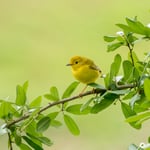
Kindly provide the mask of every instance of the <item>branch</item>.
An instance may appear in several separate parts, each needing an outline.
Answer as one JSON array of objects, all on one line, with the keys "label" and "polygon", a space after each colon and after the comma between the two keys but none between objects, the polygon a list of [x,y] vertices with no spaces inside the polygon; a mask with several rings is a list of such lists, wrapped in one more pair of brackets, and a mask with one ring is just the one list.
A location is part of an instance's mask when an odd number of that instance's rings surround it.
[{"label": "branch", "polygon": [[11,136],[8,130],[8,136],[9,146],[10,150],[13,150],[12,143]]},{"label": "branch", "polygon": [[[50,108],[59,104],[63,104],[67,102],[69,102],[75,100],[79,98],[85,97],[89,95],[98,94],[103,93],[107,91],[107,89],[100,89],[99,88],[89,91],[86,92],[82,94],[67,98],[63,99],[62,100],[51,103],[50,103],[46,106],[40,109],[39,112],[36,113],[39,114],[45,111]],[[6,125],[5,128],[9,128],[15,124],[27,119],[28,118],[30,117],[31,113],[26,113],[28,114],[23,114],[25,115],[20,118],[15,120],[14,120]],[[120,90],[129,88],[133,88],[137,85],[133,84],[130,84],[126,85],[118,85],[116,90]]]},{"label": "branch", "polygon": [[134,59],[132,53],[133,49],[133,45],[131,44],[130,43],[127,37],[124,36],[124,37],[126,41],[128,49],[129,47],[131,62],[132,60],[132,65],[135,66],[134,61]]},{"label": "branch", "polygon": [[128,84],[126,85],[116,85],[117,89],[117,90],[121,90],[129,88],[133,88],[136,87],[136,84]]},{"label": "branch", "polygon": [[[76,99],[84,97],[90,95],[102,93],[106,91],[106,89],[93,89],[95,90],[88,91],[82,94],[67,98],[61,100],[56,102],[50,103],[46,106],[42,108],[41,108],[37,114],[39,114],[50,108],[59,104],[63,104],[70,101],[76,100]],[[23,114],[25,115],[20,118],[15,120],[14,120],[6,125],[5,128],[9,128],[15,124],[20,122],[28,118],[29,118],[31,113],[26,113],[28,114]]]}]

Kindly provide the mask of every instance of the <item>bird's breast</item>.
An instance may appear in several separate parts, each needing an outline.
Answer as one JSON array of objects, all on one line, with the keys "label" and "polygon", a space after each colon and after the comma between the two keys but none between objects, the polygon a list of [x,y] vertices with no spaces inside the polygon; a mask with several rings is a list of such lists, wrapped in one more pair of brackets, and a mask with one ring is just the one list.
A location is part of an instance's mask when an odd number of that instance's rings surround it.
[{"label": "bird's breast", "polygon": [[76,70],[72,70],[73,74],[77,80],[78,80],[83,83],[87,84],[95,82],[95,81],[99,76],[100,74],[98,70],[94,70],[92,69],[88,66],[83,66],[81,67]]}]

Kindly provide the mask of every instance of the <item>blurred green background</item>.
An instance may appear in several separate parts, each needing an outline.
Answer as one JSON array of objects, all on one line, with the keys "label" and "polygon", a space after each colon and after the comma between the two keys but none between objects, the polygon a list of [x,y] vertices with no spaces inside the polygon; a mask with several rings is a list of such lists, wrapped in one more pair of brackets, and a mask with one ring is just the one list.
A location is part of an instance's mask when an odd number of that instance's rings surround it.
[{"label": "blurred green background", "polygon": [[[115,25],[117,23],[124,23],[125,17],[131,17],[138,16],[138,18],[146,24],[148,24],[150,19],[150,1],[148,0],[141,1],[133,0],[110,0],[55,0],[56,1],[48,0],[25,0],[7,0],[3,1],[1,0],[0,3],[0,98],[3,99],[9,96],[10,101],[15,99],[15,87],[17,84],[21,84],[27,80],[29,81],[28,99],[31,100],[37,96],[45,94],[49,89],[49,87],[54,85],[58,87],[61,93],[74,79],[72,76],[69,68],[65,66],[69,61],[70,57],[77,55],[86,56],[92,58],[104,73],[108,73],[113,57],[117,52],[109,53],[106,52],[106,44],[103,40],[103,35],[113,34],[119,30]],[[51,147],[45,147],[45,150],[51,149],[52,150],[99,150],[126,150],[129,144],[133,143],[138,144],[141,142],[146,142],[149,135],[149,128],[146,122],[140,131],[133,129],[125,122],[119,104],[112,106],[98,115],[93,115],[78,117],[74,117],[78,124],[81,130],[81,135],[77,137],[72,136],[66,128],[65,125],[58,129],[51,128],[49,132],[45,133],[54,140],[54,145]],[[135,47],[138,57],[143,58],[143,53],[149,50],[148,42],[139,44]],[[0,145],[3,150],[7,150],[7,137],[3,135],[0,139]],[[116,51],[121,53],[125,59],[127,54],[127,49],[121,50]],[[103,82],[101,78],[98,82]],[[86,97],[81,100],[86,101]],[[78,89],[82,88],[82,84]]]}]

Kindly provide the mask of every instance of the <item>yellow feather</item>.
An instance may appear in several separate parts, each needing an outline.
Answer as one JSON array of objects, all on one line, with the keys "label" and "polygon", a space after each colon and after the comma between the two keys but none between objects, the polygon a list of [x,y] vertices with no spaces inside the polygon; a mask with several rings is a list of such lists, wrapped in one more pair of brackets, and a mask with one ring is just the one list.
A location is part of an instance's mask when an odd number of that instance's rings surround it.
[{"label": "yellow feather", "polygon": [[75,56],[70,59],[70,63],[66,65],[73,67],[72,68],[72,72],[75,78],[79,81],[85,84],[87,84],[95,82],[100,75],[101,74],[101,70],[97,67],[91,59],[84,57],[79,56]]}]

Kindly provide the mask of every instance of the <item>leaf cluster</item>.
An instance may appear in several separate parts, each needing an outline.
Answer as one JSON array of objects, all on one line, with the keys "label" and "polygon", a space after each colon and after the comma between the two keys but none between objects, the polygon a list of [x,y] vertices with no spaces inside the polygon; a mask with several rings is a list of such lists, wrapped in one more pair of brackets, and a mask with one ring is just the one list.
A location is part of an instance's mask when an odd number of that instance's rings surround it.
[{"label": "leaf cluster", "polygon": [[[73,135],[80,135],[80,130],[74,118],[74,114],[79,116],[92,114],[97,114],[106,109],[110,108],[114,104],[119,105],[125,118],[127,123],[132,127],[136,129],[141,129],[144,122],[150,119],[150,71],[150,53],[145,53],[145,58],[140,61],[135,52],[134,46],[137,42],[145,40],[148,41],[150,37],[150,28],[144,25],[135,17],[134,19],[126,18],[126,24],[116,24],[122,31],[117,32],[116,36],[104,36],[104,40],[108,42],[107,51],[109,52],[114,51],[125,46],[128,54],[127,59],[123,60],[120,54],[116,54],[110,66],[110,69],[104,78],[104,85],[93,83],[89,84],[90,87],[95,89],[72,97],[73,93],[79,85],[79,82],[73,82],[64,90],[63,94],[60,94],[58,88],[54,86],[50,87],[50,89],[47,93],[32,100],[29,100],[27,94],[28,86],[28,82],[26,82],[22,85],[16,85],[16,98],[13,102],[6,99],[0,99],[0,119],[3,124],[0,127],[0,135],[8,134],[8,146],[10,150],[12,150],[15,143],[21,150],[44,150],[43,145],[51,146],[53,144],[52,140],[44,135],[45,131],[52,128],[58,128],[64,124]],[[138,148],[142,150],[142,148],[135,145],[136,144],[131,144],[128,150],[134,150]],[[87,100],[79,102],[71,103],[73,100],[80,99],[87,96]],[[42,105],[43,99],[48,101],[47,105]],[[92,95],[89,98],[88,95]]]},{"label": "leaf cluster", "polygon": [[[104,41],[108,42],[107,51],[109,52],[117,50],[119,48],[121,49],[122,46],[127,48],[128,54],[128,59],[124,60],[123,61],[121,57],[118,53],[114,58],[114,62],[111,65],[110,71],[106,76],[105,80],[105,84],[107,88],[112,90],[119,89],[119,91],[125,88],[127,90],[120,98],[122,112],[126,118],[126,122],[130,124],[133,128],[138,129],[142,127],[143,122],[144,122],[150,119],[150,111],[149,113],[150,105],[150,54],[149,52],[145,53],[145,57],[143,61],[139,60],[136,53],[135,52],[134,47],[136,43],[143,41],[149,41],[150,37],[150,30],[149,26],[150,25],[146,26],[135,17],[136,18],[130,19],[132,18],[126,18],[126,23],[128,24],[115,24],[122,30],[117,32],[115,36],[104,36]],[[143,149],[133,144],[129,147],[130,150],[139,149]],[[121,67],[123,74],[119,77],[118,72],[120,67]]]}]

